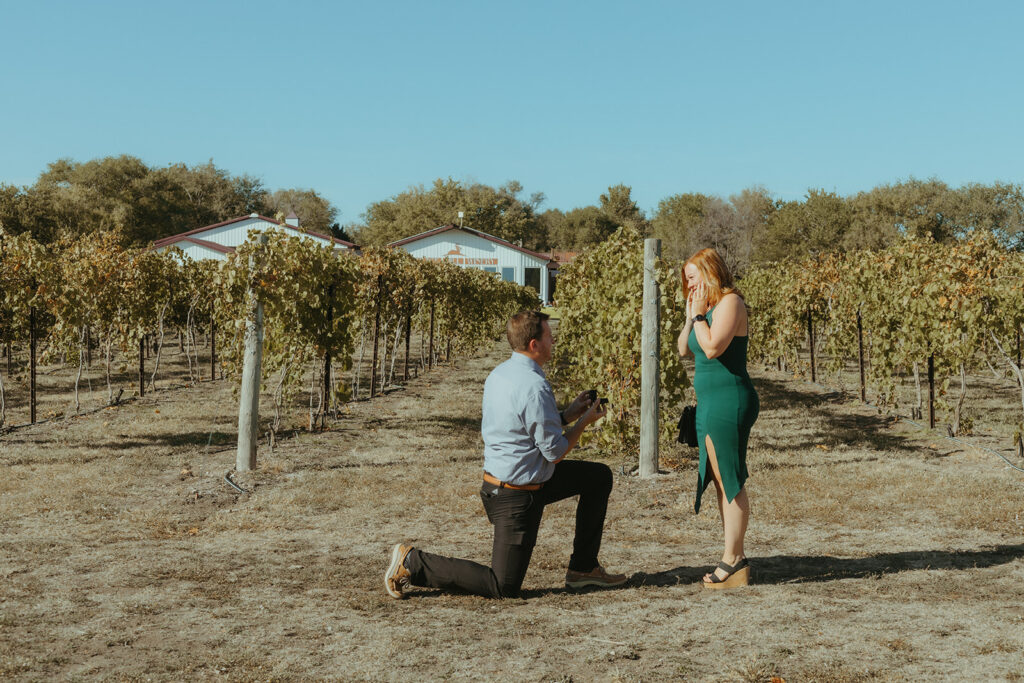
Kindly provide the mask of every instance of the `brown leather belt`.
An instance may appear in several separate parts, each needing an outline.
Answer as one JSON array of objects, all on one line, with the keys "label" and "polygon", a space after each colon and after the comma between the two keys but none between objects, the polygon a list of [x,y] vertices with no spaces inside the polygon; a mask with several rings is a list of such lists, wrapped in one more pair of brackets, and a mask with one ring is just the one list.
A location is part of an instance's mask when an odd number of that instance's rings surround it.
[{"label": "brown leather belt", "polygon": [[542,483],[535,484],[517,485],[503,482],[486,472],[484,472],[483,479],[486,483],[511,490],[536,491],[542,488],[544,484]]}]

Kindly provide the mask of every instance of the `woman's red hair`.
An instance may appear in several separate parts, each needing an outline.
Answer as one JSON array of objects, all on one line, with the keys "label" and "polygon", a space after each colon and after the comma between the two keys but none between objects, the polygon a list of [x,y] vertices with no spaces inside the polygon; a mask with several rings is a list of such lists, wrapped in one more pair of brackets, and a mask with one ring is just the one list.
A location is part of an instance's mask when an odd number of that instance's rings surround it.
[{"label": "woman's red hair", "polygon": [[718,304],[727,293],[735,293],[742,298],[742,294],[735,287],[732,276],[724,261],[716,250],[712,248],[706,248],[697,252],[684,263],[681,273],[684,286],[689,294],[689,288],[686,281],[685,270],[686,266],[691,265],[695,266],[698,272],[708,287],[708,306],[712,307]]}]

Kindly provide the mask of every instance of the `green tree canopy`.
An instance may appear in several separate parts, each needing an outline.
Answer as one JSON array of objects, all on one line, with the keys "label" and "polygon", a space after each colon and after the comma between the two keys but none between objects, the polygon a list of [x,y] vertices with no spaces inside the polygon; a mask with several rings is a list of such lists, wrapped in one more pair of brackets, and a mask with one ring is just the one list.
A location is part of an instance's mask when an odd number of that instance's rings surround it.
[{"label": "green tree canopy", "polygon": [[336,224],[338,210],[328,201],[319,195],[315,190],[285,189],[275,191],[267,197],[268,216],[275,217],[281,213],[285,218],[293,211],[299,219],[300,228],[329,235]]},{"label": "green tree canopy", "polygon": [[639,208],[631,196],[631,187],[621,184],[609,187],[607,193],[601,194],[599,198],[601,211],[617,226],[631,227],[645,233],[650,229],[643,211]]},{"label": "green tree canopy", "polygon": [[698,193],[684,193],[670,196],[660,201],[656,212],[651,222],[652,236],[662,240],[662,253],[665,258],[680,259],[688,257],[690,247],[689,240],[705,217],[705,211],[711,197]]},{"label": "green tree canopy", "polygon": [[784,202],[770,217],[754,243],[754,251],[758,262],[782,260],[790,258],[805,258],[810,255],[834,250],[842,244],[850,227],[853,216],[852,210],[845,200],[835,193],[819,189],[810,189],[802,201]]},{"label": "green tree canopy", "polygon": [[756,236],[762,232],[777,208],[776,202],[764,188],[755,186],[743,190],[726,201],[721,198],[695,193],[673,195],[661,201],[652,223],[652,234],[663,240],[663,255],[668,258],[685,259],[702,248],[712,247],[719,251],[731,269],[741,275],[755,259],[753,244]]},{"label": "green tree canopy", "polygon": [[938,242],[961,240],[978,230],[992,232],[1006,248],[1024,249],[1024,193],[1020,185],[997,182],[990,185],[969,183],[959,188],[950,188],[946,183],[934,178],[924,181],[911,178],[891,185],[880,185],[868,191],[858,193],[849,200],[854,212],[853,225],[844,246],[849,249],[864,248],[883,248],[891,244],[901,235],[923,236],[929,234]]},{"label": "green tree canopy", "polygon": [[582,250],[601,242],[614,233],[619,226],[603,211],[593,205],[574,209],[566,213],[558,212],[546,212],[545,217],[547,224],[548,243],[553,247],[572,250]]},{"label": "green tree canopy", "polygon": [[381,245],[444,225],[461,223],[457,213],[463,212],[462,225],[534,249],[546,248],[547,238],[544,222],[538,218],[536,210],[544,198],[542,194],[535,193],[529,200],[520,200],[521,184],[513,180],[497,188],[477,183],[468,185],[448,177],[447,181],[438,178],[429,189],[421,185],[413,187],[387,200],[376,202],[369,207],[364,215],[365,224],[355,228],[357,242],[367,245]]},{"label": "green tree canopy", "polygon": [[41,242],[53,242],[61,236],[77,237],[103,230],[117,230],[127,244],[143,245],[160,238],[251,213],[274,214],[281,208],[286,214],[293,210],[302,218],[302,225],[319,232],[331,232],[338,210],[313,190],[281,190],[269,195],[259,179],[249,175],[234,176],[211,161],[193,166],[180,163],[152,169],[135,156],[122,155],[83,162],[61,159],[49,164],[33,185],[21,188],[0,184],[0,221],[11,234],[28,233]]}]

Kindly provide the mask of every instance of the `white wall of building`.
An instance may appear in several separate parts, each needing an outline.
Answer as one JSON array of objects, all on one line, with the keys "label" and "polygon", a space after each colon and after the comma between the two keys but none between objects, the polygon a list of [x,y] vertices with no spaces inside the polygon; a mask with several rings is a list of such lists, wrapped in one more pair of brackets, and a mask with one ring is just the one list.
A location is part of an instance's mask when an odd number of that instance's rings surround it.
[{"label": "white wall of building", "polygon": [[540,279],[531,285],[538,286],[541,301],[547,301],[549,297],[548,287],[549,283],[547,260],[538,258],[479,236],[456,229],[426,236],[421,239],[399,246],[415,257],[434,260],[446,260],[456,265],[487,270],[521,285],[527,284],[528,269],[535,269],[534,274]]},{"label": "white wall of building", "polygon": [[227,260],[228,254],[223,253],[210,248],[183,240],[183,241],[162,248],[157,251],[163,251],[172,246],[178,247],[187,256],[193,260],[206,260],[210,259],[223,261]]},{"label": "white wall of building", "polygon": [[200,239],[235,248],[244,243],[248,237],[250,231],[280,230],[288,234],[300,234],[321,244],[331,244],[331,242],[316,236],[297,232],[284,228],[280,224],[269,222],[257,217],[252,217],[248,219],[195,234],[190,236]]}]

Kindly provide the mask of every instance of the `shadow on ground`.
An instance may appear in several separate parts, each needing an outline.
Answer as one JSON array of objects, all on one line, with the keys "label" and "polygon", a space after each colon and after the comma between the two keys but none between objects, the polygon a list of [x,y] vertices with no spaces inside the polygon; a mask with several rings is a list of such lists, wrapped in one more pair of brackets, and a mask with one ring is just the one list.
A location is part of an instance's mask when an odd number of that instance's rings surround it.
[{"label": "shadow on ground", "polygon": [[762,414],[767,410],[789,409],[802,411],[810,418],[822,421],[820,429],[809,437],[805,434],[800,434],[800,440],[773,439],[764,434],[759,435],[764,447],[793,450],[812,448],[821,444],[832,446],[840,444],[877,451],[895,451],[918,452],[919,448],[912,443],[909,437],[886,430],[896,422],[894,418],[884,415],[838,414],[832,407],[842,408],[848,405],[849,398],[837,392],[823,393],[808,393],[790,389],[787,382],[756,377],[754,384],[759,394]]},{"label": "shadow on ground", "polygon": [[475,435],[479,435],[481,422],[480,417],[469,417],[438,415],[425,415],[420,417],[397,416],[383,417],[368,417],[363,420],[364,427],[380,429],[392,429],[413,428],[420,430],[439,429],[443,431],[469,431]]},{"label": "shadow on ground", "polygon": [[[994,546],[990,548],[971,551],[909,551],[897,553],[886,553],[860,558],[839,558],[827,556],[799,556],[781,555],[751,558],[754,582],[762,584],[813,583],[855,578],[877,577],[914,569],[955,570],[984,568],[1002,565],[1024,557],[1024,544]],[[631,585],[668,586],[700,581],[711,565],[699,567],[680,567],[653,574],[638,573],[629,580]]]},{"label": "shadow on ground", "polygon": [[[627,590],[642,585],[637,583],[632,578],[623,585],[605,588],[597,587],[587,587],[576,589],[571,589],[561,585],[548,588],[525,589],[521,591],[521,600],[535,599],[553,595],[561,595],[565,594],[576,595],[597,592]],[[414,592],[410,592],[408,596],[418,598],[438,598],[453,595],[469,595],[469,593],[454,589],[444,590],[427,588],[425,589],[418,589]]]}]

